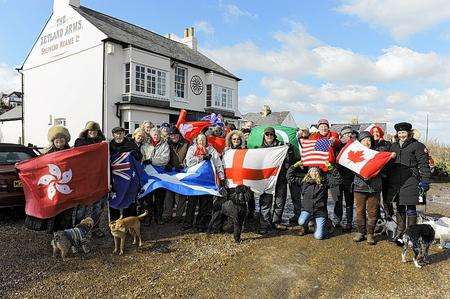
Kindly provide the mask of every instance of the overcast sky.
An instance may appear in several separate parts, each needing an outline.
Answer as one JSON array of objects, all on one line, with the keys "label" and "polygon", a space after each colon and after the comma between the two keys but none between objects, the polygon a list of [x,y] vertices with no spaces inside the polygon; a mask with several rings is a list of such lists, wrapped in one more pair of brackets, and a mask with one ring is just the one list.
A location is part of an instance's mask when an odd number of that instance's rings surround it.
[{"label": "overcast sky", "polygon": [[[430,120],[430,136],[448,144],[447,132],[450,126],[450,0],[403,0],[265,1],[180,1],[130,1],[81,0],[82,5],[139,25],[161,34],[172,33],[181,35],[185,26],[195,26],[201,51],[243,79],[239,86],[239,104],[241,112],[260,111],[263,104],[268,103],[273,111],[290,110],[299,124],[310,124],[325,116],[332,122],[345,122],[355,117],[364,122],[388,122],[388,128],[392,131],[394,122],[409,121],[423,133],[427,112]],[[52,0],[0,0],[0,90],[19,89],[19,81],[13,67],[20,66],[51,13]]]}]

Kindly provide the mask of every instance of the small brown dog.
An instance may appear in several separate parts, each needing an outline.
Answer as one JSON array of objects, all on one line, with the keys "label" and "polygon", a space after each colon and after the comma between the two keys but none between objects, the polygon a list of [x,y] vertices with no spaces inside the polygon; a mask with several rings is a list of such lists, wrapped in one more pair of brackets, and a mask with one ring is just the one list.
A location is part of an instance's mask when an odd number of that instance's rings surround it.
[{"label": "small brown dog", "polygon": [[[142,246],[142,241],[140,233],[140,220],[143,220],[148,213],[146,210],[144,213],[138,216],[133,216],[122,218],[122,216],[118,219],[114,221],[110,222],[109,226],[112,234],[114,238],[114,243],[115,247],[113,253],[119,252],[119,255],[123,255],[124,251],[126,234],[129,233],[133,236],[134,239],[132,244],[136,244],[138,238],[139,241],[138,246]],[[119,248],[119,241],[120,243],[120,251]]]},{"label": "small brown dog", "polygon": [[53,257],[57,257],[56,256],[59,250],[62,258],[64,260],[70,248],[71,248],[73,253],[77,252],[79,247],[83,248],[84,253],[88,253],[90,251],[87,245],[90,239],[90,232],[94,224],[92,217],[88,217],[83,219],[80,223],[73,228],[55,232],[51,244],[53,248]]}]

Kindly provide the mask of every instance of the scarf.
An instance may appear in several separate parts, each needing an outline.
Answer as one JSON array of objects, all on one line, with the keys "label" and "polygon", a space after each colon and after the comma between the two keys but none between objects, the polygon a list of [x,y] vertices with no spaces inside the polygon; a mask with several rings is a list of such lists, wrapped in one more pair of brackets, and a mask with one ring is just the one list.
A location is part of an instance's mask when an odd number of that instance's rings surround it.
[{"label": "scarf", "polygon": [[207,154],[207,150],[206,147],[200,147],[198,145],[194,154],[196,156],[202,156]]}]

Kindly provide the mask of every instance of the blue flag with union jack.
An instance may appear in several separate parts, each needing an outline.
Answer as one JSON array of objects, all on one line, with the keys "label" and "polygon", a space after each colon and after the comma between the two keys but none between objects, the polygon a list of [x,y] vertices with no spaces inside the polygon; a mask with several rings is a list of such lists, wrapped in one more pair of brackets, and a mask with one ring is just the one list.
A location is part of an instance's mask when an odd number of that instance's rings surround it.
[{"label": "blue flag with union jack", "polygon": [[111,159],[112,191],[110,194],[109,201],[110,206],[115,209],[121,209],[129,207],[135,201],[142,186],[148,181],[148,177],[143,168],[142,164],[136,160],[129,152],[125,152],[112,156]]}]

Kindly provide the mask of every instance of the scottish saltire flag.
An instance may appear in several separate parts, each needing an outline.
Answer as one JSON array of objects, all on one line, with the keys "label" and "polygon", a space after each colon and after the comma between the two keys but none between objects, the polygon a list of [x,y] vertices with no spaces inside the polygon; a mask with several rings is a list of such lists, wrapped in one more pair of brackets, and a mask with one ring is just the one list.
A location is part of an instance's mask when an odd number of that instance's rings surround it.
[{"label": "scottish saltire flag", "polygon": [[174,192],[180,194],[188,196],[207,195],[215,195],[220,196],[216,182],[215,170],[210,160],[204,161],[196,165],[185,169],[181,172],[166,171],[163,167],[157,167],[150,165],[145,166],[145,171],[148,177],[147,183],[142,187],[142,192],[138,197],[142,197],[159,188],[163,188]]},{"label": "scottish saltire flag", "polygon": [[141,188],[147,181],[147,176],[141,163],[135,160],[135,158],[128,152],[118,154],[111,157],[111,170],[113,191],[110,193],[109,202],[110,206],[115,209],[121,209],[129,207],[135,200]]}]

